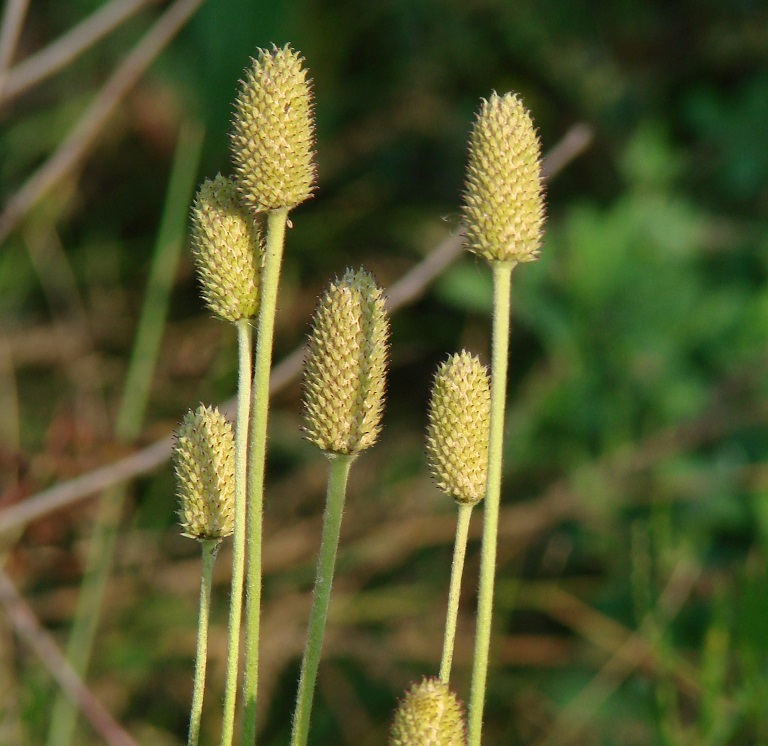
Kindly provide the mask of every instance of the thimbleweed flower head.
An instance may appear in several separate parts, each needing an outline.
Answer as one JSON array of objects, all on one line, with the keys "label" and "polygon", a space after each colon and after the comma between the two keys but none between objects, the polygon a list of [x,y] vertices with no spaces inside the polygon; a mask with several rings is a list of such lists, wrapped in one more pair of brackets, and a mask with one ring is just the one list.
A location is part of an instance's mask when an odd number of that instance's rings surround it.
[{"label": "thimbleweed flower head", "polygon": [[252,216],[242,203],[233,180],[219,174],[212,180],[206,180],[199,189],[192,207],[192,247],[205,301],[214,314],[223,319],[234,322],[244,318],[253,318],[257,315],[259,298],[259,279],[263,255],[259,230]]},{"label": "thimbleweed flower head", "polygon": [[484,99],[469,138],[469,155],[465,188],[464,218],[466,225],[466,248],[487,260],[516,263],[532,261],[538,258],[544,219],[543,185],[540,173],[540,144],[529,113],[518,96],[508,93],[499,97],[494,91],[489,100]]},{"label": "thimbleweed flower head", "polygon": [[197,410],[188,412],[178,429],[174,451],[175,471],[178,483],[179,509],[178,513],[183,535],[200,540],[220,540],[232,534],[234,526],[234,438],[232,426],[217,409],[201,405]]},{"label": "thimbleweed flower head", "polygon": [[407,691],[396,712],[390,733],[389,746],[464,746],[466,742],[462,704],[448,686],[438,678],[424,678],[420,683],[416,683]]},{"label": "thimbleweed flower head", "polygon": [[383,293],[368,272],[348,269],[342,278],[333,281],[317,305],[308,342],[304,376],[304,436],[328,454],[355,454],[373,445],[378,437],[384,397],[389,327]]},{"label": "thimbleweed flower head", "polygon": [[261,212],[294,207],[311,196],[315,182],[313,107],[311,89],[306,70],[302,66],[303,58],[287,45],[280,49],[260,50],[247,71],[236,100],[231,136],[231,151],[239,186],[246,204],[254,211]]},{"label": "thimbleweed flower head", "polygon": [[437,487],[461,504],[475,504],[485,496],[487,470],[490,409],[490,385],[487,371],[477,358],[465,351],[452,356],[438,367],[434,380],[428,408],[428,421],[426,445],[430,469]]}]

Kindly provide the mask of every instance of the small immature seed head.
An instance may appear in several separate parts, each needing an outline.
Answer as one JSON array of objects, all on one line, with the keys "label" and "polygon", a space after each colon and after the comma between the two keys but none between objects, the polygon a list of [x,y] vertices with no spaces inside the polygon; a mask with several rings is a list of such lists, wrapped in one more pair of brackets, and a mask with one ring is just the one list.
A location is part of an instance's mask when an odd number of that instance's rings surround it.
[{"label": "small immature seed head", "polygon": [[234,437],[231,425],[217,409],[200,405],[197,410],[188,412],[178,429],[174,451],[174,463],[178,485],[179,507],[178,513],[183,535],[200,540],[222,540],[233,533],[234,525]]},{"label": "small immature seed head", "polygon": [[247,71],[236,100],[231,136],[231,151],[240,190],[247,205],[257,213],[285,208],[290,209],[310,197],[315,185],[316,169],[314,161],[314,130],[312,96],[306,69],[302,67],[303,58],[288,45],[280,49],[260,50]]},{"label": "small immature seed head", "polygon": [[437,678],[425,678],[420,683],[416,683],[407,691],[396,712],[390,733],[388,746],[465,746],[466,740],[462,704],[444,682]]},{"label": "small immature seed head", "polygon": [[305,363],[303,404],[304,436],[328,454],[355,454],[373,445],[378,437],[384,396],[389,328],[383,293],[370,274],[361,269],[356,272],[348,268],[341,279],[335,280],[321,298],[314,314]]},{"label": "small immature seed head", "polygon": [[490,385],[487,371],[478,359],[465,351],[451,356],[437,368],[428,408],[428,421],[426,445],[430,470],[437,487],[461,504],[475,504],[485,496],[487,471],[490,410]]},{"label": "small immature seed head", "polygon": [[192,248],[205,301],[214,314],[223,319],[234,322],[244,318],[253,318],[257,315],[259,299],[259,280],[263,256],[260,233],[254,219],[243,205],[233,181],[219,174],[212,180],[206,180],[199,189],[192,207]]},{"label": "small immature seed head", "polygon": [[469,155],[465,188],[464,216],[466,225],[466,248],[487,260],[516,263],[532,261],[538,257],[544,219],[543,185],[540,173],[540,143],[529,113],[518,96],[508,93],[499,97],[494,91],[489,100],[483,101],[469,138]]}]

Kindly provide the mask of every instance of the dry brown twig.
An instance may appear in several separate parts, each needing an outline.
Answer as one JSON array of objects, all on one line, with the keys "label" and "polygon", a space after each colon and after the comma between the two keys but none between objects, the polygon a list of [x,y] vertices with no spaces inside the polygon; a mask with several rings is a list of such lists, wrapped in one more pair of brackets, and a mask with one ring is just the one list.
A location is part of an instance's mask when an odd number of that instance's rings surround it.
[{"label": "dry brown twig", "polygon": [[109,746],[138,746],[131,736],[120,726],[82,681],[64,657],[51,637],[39,623],[36,617],[5,572],[0,567],[0,604],[11,621],[17,634],[37,656],[49,671],[61,689],[79,709],[93,728]]},{"label": "dry brown twig", "polygon": [[129,90],[139,81],[153,61],[200,6],[204,0],[176,0],[124,59],[56,150],[38,170],[34,172],[8,202],[0,215],[0,243],[1,245],[28,211],[33,206],[78,165],[95,142],[98,135]]},{"label": "dry brown twig", "polygon": [[[0,106],[7,105],[10,101],[65,67],[142,8],[159,0],[111,0],[59,38],[15,65],[5,74],[4,85],[0,85]],[[4,69],[0,57],[0,72]]]}]

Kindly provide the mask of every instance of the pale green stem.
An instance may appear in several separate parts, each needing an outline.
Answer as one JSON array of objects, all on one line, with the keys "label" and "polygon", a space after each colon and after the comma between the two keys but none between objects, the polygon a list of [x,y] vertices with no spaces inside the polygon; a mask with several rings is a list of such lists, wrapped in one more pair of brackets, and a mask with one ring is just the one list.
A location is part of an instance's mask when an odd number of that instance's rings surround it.
[{"label": "pale green stem", "polygon": [[211,590],[213,570],[220,540],[205,540],[201,542],[202,552],[202,560],[196,656],[193,692],[188,741],[188,746],[197,746],[199,739],[205,684],[207,661],[207,648]]},{"label": "pale green stem", "polygon": [[238,344],[238,388],[235,430],[235,507],[229,624],[227,667],[224,701],[222,732],[222,744],[232,744],[237,691],[245,558],[246,528],[246,509],[248,434],[251,398],[252,327],[250,319],[242,319],[237,322]]},{"label": "pale green stem", "polygon": [[[158,232],[143,306],[115,427],[115,436],[119,441],[128,442],[136,438],[140,433],[161,342],[185,231],[188,206],[194,186],[203,137],[203,127],[190,122],[182,128],[175,154],[163,214]],[[104,491],[100,496],[81,587],[66,649],[67,660],[82,677],[86,676],[101,613],[103,596],[112,568],[118,529],[126,492],[123,485]],[[60,690],[55,701],[47,736],[47,746],[69,746],[72,742],[79,712]]]},{"label": "pale green stem", "polygon": [[262,568],[262,525],[270,372],[271,368],[275,312],[288,210],[282,209],[268,213],[265,261],[262,272],[260,305],[258,318],[250,427],[248,464],[245,635],[245,649],[243,699],[244,705],[242,739],[241,746],[252,746],[256,737],[256,700],[257,696]]},{"label": "pale green stem", "polygon": [[321,656],[322,644],[330,600],[348,476],[355,455],[334,455],[330,458],[326,501],[313,597],[305,649],[302,661],[290,746],[305,746],[308,738],[314,690]]},{"label": "pale green stem", "polygon": [[493,280],[493,308],[489,458],[483,525],[477,620],[468,723],[468,746],[480,746],[491,631],[501,482],[509,335],[511,274],[515,264],[507,262],[495,262],[491,264]]},{"label": "pale green stem", "polygon": [[458,506],[458,512],[448,603],[443,649],[439,677],[445,684],[449,683],[454,647],[459,605],[462,578],[470,520],[474,503],[465,504],[461,503]]}]

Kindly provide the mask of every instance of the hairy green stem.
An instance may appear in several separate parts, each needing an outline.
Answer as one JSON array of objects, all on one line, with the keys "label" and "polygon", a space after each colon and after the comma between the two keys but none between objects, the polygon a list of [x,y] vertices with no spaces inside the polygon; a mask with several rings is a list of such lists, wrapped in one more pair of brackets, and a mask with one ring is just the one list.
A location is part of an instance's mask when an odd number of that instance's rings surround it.
[{"label": "hairy green stem", "polygon": [[252,746],[256,737],[256,711],[262,578],[262,523],[270,374],[272,356],[274,321],[288,209],[281,209],[268,213],[265,258],[261,281],[261,294],[257,328],[256,349],[253,381],[248,463],[245,637],[245,651],[243,697],[244,705],[242,739],[241,746]]},{"label": "hairy green stem", "polygon": [[468,746],[480,746],[491,632],[502,467],[503,434],[504,428],[509,336],[511,276],[515,263],[511,262],[491,262],[493,281],[493,308],[491,386],[491,402],[488,474],[484,510],[477,620],[468,723]]},{"label": "hairy green stem", "polygon": [[439,677],[445,684],[449,683],[453,656],[463,570],[471,515],[474,504],[459,504],[450,583],[443,649],[440,668]]},{"label": "hairy green stem", "polygon": [[251,400],[252,327],[250,319],[242,319],[237,322],[238,346],[238,388],[235,430],[235,509],[229,623],[227,667],[223,713],[222,744],[232,744],[237,691],[245,560],[248,434]]},{"label": "hairy green stem", "polygon": [[[119,441],[128,442],[136,438],[140,433],[167,316],[168,306],[184,238],[188,206],[194,185],[203,138],[203,128],[195,123],[188,123],[181,130],[173,162],[166,200],[156,241],[146,292],[115,427],[115,436]],[[82,677],[87,671],[101,614],[103,596],[112,568],[119,524],[126,492],[122,484],[103,492],[100,496],[81,587],[66,649],[67,660]],[[79,712],[59,690],[53,709],[47,737],[47,746],[69,746],[72,742]]]},{"label": "hairy green stem", "polygon": [[188,741],[188,746],[198,746],[205,684],[207,661],[208,628],[209,622],[212,578],[214,565],[220,542],[219,540],[206,540],[201,542],[202,552],[202,561],[196,655],[193,692]]},{"label": "hairy green stem", "polygon": [[349,470],[355,455],[334,455],[330,458],[326,502],[313,597],[305,649],[302,661],[290,746],[306,746],[308,737],[314,690],[321,656],[322,644],[329,606]]}]

